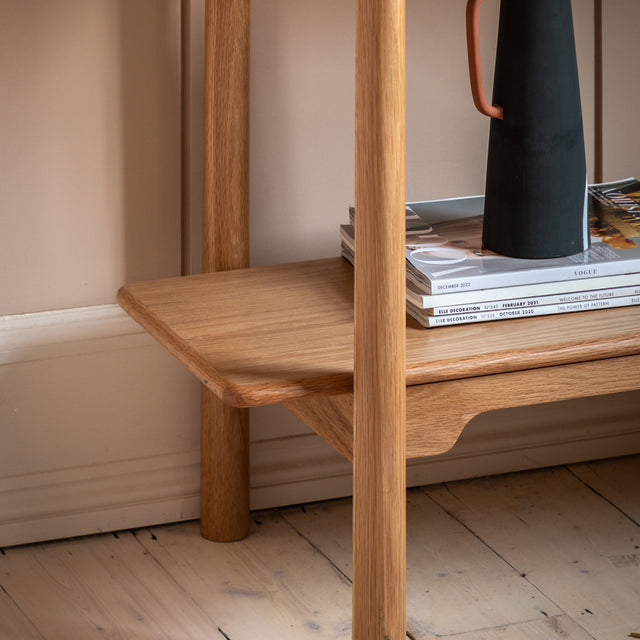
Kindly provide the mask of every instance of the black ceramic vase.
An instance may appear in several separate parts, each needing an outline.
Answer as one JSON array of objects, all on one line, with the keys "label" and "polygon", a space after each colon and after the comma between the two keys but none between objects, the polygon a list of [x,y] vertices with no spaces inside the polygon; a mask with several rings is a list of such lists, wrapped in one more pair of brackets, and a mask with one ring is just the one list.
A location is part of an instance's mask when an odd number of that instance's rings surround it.
[{"label": "black ceramic vase", "polygon": [[521,258],[550,258],[570,255],[586,250],[589,245],[588,217],[586,207],[586,168],[582,117],[571,4],[571,0],[501,0],[492,107],[484,99],[479,66],[477,16],[480,0],[469,0],[467,7],[467,23],[470,66],[474,99],[479,109],[491,117],[486,182],[483,239],[485,247],[503,255]]}]

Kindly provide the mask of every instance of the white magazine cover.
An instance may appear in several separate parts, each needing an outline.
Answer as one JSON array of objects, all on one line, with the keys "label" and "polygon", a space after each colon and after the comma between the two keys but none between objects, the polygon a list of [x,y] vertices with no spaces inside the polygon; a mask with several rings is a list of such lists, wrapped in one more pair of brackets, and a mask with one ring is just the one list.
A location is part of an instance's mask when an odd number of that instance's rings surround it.
[{"label": "white magazine cover", "polygon": [[482,245],[482,219],[484,196],[477,196],[407,204],[407,234],[406,257],[411,279],[420,283],[426,293],[449,293],[489,288],[598,277],[640,272],[640,183],[634,177],[617,182],[589,186],[589,209],[591,245],[586,251],[567,257],[535,260],[506,257],[484,249]]}]

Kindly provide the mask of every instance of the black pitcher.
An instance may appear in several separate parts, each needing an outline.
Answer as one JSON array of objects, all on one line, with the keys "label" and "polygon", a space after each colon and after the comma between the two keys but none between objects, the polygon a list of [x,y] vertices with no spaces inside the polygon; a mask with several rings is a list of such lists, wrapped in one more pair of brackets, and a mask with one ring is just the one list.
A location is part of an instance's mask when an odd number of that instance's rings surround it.
[{"label": "black pitcher", "polygon": [[486,181],[483,239],[485,247],[503,255],[521,258],[547,258],[571,255],[587,249],[589,245],[588,217],[586,207],[586,162],[571,0],[501,0],[492,107],[485,100],[480,69],[478,37],[478,13],[481,0],[467,0],[467,35],[472,92],[477,109],[491,118]]}]

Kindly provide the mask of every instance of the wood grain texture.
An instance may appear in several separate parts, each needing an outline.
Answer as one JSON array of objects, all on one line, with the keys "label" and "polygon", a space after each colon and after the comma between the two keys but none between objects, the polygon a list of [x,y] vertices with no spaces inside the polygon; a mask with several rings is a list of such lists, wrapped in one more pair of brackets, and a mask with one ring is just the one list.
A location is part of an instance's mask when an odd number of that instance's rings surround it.
[{"label": "wood grain texture", "polygon": [[586,484],[607,500],[615,505],[624,513],[640,525],[640,501],[638,497],[640,491],[639,487],[640,477],[640,458],[636,456],[626,457],[595,461],[571,465],[570,470]]},{"label": "wood grain texture", "polygon": [[[248,267],[249,263],[249,80],[250,0],[207,0],[205,7],[205,79],[203,233],[203,273]],[[227,541],[239,539],[247,535],[249,523],[249,416],[246,410],[228,407],[204,384],[201,395],[201,529],[202,535],[212,540]]]},{"label": "wood grain texture", "polygon": [[[227,637],[236,640],[298,640],[350,638],[350,579],[352,571],[351,499],[343,499],[253,513],[251,536],[234,544],[213,544],[201,538],[196,521],[110,535],[100,535],[59,542],[6,548],[0,551],[0,637],[4,640],[90,640],[109,637],[130,640],[201,640]],[[637,474],[640,456],[590,463],[613,490],[600,496],[564,470],[555,469],[449,484],[442,492],[456,501],[442,510],[420,487],[407,492],[408,630],[419,640],[621,640],[638,629],[631,616],[637,613],[636,601],[623,600],[635,590],[633,556],[610,548],[629,541],[627,506],[638,505]],[[621,632],[591,623],[604,615],[585,600],[606,606],[621,596],[617,611]],[[471,511],[480,499],[473,521],[460,524],[459,500]],[[590,586],[589,594],[580,586],[582,581]]]},{"label": "wood grain texture", "polygon": [[[454,445],[467,423],[474,415],[470,415],[476,407],[462,406],[467,412],[461,414],[456,411],[457,403],[453,405],[447,396],[437,392],[435,396],[430,391],[431,387],[437,387],[450,383],[435,383],[431,385],[423,385],[406,388],[406,459],[439,454],[448,451]],[[348,460],[353,461],[354,455],[353,429],[354,399],[352,393],[344,395],[306,398],[289,401],[285,404],[291,410]]]},{"label": "wood grain texture", "polygon": [[222,542],[238,540],[249,534],[249,410],[227,406],[207,388],[203,385],[201,404],[201,476],[200,499],[200,522],[201,534],[207,539]]},{"label": "wood grain texture", "polygon": [[358,0],[356,16],[356,113],[355,206],[357,211],[354,319],[354,367],[353,636],[354,640],[398,640],[405,638],[406,623],[405,454],[405,278],[404,263],[405,139],[405,6],[404,0]]},{"label": "wood grain texture", "polygon": [[284,404],[289,409],[317,433],[329,444],[349,461],[353,461],[353,395],[342,395],[340,396],[314,396],[310,398],[302,398],[288,401]]},{"label": "wood grain texture", "polygon": [[205,7],[205,86],[204,119],[203,272],[222,271],[249,266],[249,96],[250,0],[207,0]]},{"label": "wood grain texture", "polygon": [[350,586],[345,578],[301,536],[276,513],[258,513],[251,523],[251,534],[244,540],[228,545],[212,544],[196,536],[196,523],[157,528],[140,538],[146,549],[165,569],[185,592],[190,594],[204,613],[216,622],[221,631],[220,638],[228,637],[234,640],[302,640],[307,639],[334,640],[350,638]]},{"label": "wood grain texture", "polygon": [[[563,613],[558,607],[518,574],[469,531],[426,496],[421,489],[410,489],[407,493],[407,628],[416,638],[447,637],[454,634],[532,620],[540,620]],[[306,538],[348,576],[353,576],[350,527],[351,517],[351,500],[346,500],[295,507],[283,511],[284,517]]]},{"label": "wood grain texture", "polygon": [[[151,555],[147,554],[129,531],[117,535],[106,534],[47,544],[16,547],[0,556],[1,595],[5,590],[38,633],[26,626],[8,626],[9,630],[21,631],[17,635],[1,634],[2,640],[58,640],[99,640],[105,638],[151,638],[159,640],[209,640],[216,636],[218,623],[206,615]],[[0,611],[0,634],[7,628],[4,607]]]},{"label": "wood grain texture", "polygon": [[[272,404],[298,397],[353,392],[353,268],[341,258],[321,260],[216,273],[127,285],[119,291],[119,302],[138,322],[227,403],[242,406]],[[409,317],[406,321],[406,384],[413,385],[628,355],[640,354],[640,306],[431,329],[425,330]]]},{"label": "wood grain texture", "polygon": [[[406,408],[406,459],[443,454],[454,446],[465,427],[472,419],[483,412],[573,399],[612,394],[638,389],[640,385],[640,355],[550,367],[407,387]],[[353,460],[353,394],[343,394],[334,396],[305,398],[289,401],[286,405],[348,460]]]},{"label": "wood grain texture", "polygon": [[[428,494],[480,538],[501,557],[577,622],[594,638],[605,640],[612,638],[625,638],[640,627],[640,581],[638,577],[638,544],[639,526],[594,492],[566,469],[538,471],[453,483],[426,489]],[[640,494],[636,492],[635,501],[640,500]]]},{"label": "wood grain texture", "polygon": [[585,631],[574,621],[566,615],[547,617],[543,620],[535,620],[506,626],[502,626],[449,636],[450,640],[557,640],[561,638],[568,640],[594,640],[592,636]]},{"label": "wood grain texture", "polygon": [[437,455],[448,451],[455,443],[469,421],[483,412],[615,393],[638,389],[640,385],[640,356],[624,357],[514,372],[415,386],[407,388],[407,458]]},{"label": "wood grain texture", "polygon": [[4,589],[0,589],[0,638],[11,640],[46,640],[46,639],[20,609],[14,601],[9,596]]}]

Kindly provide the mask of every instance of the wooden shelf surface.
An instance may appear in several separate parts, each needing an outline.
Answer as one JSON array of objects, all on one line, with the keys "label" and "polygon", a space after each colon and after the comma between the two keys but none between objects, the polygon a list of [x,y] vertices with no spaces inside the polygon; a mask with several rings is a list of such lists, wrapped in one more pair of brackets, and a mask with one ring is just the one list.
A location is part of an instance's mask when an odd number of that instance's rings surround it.
[{"label": "wooden shelf surface", "polygon": [[[305,396],[350,393],[353,386],[353,268],[341,258],[328,259],[137,283],[123,286],[117,296],[122,307],[228,405],[243,407],[271,404]],[[428,329],[407,317],[407,386],[630,355],[640,354],[640,306]]]}]

